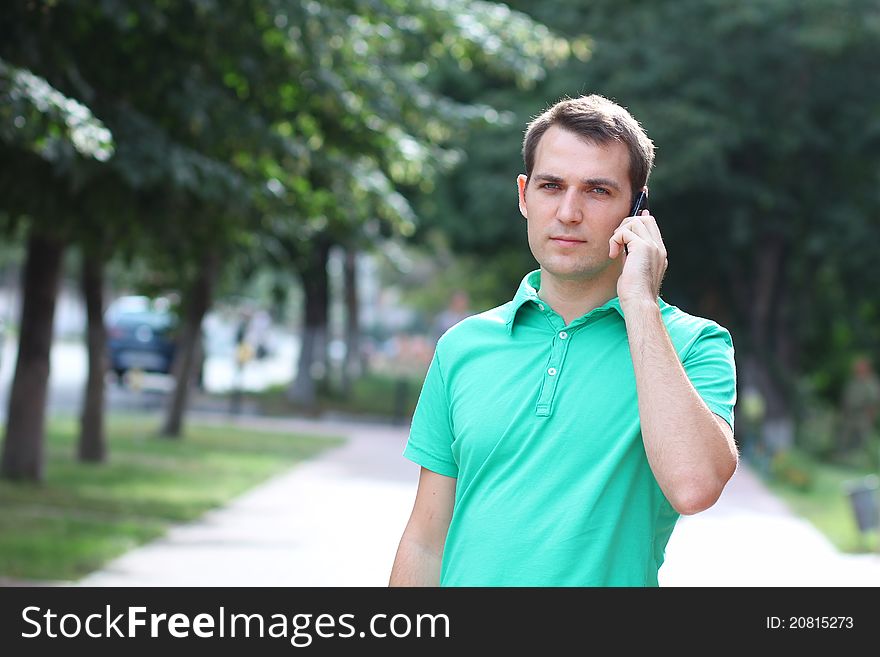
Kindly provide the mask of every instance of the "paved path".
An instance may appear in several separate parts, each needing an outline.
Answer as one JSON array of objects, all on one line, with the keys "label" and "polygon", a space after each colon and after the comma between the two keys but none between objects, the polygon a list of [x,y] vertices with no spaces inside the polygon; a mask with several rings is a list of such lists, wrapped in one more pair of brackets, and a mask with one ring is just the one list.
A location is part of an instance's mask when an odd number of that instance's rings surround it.
[{"label": "paved path", "polygon": [[746,467],[741,466],[716,504],[704,513],[680,518],[667,547],[667,559],[659,574],[660,586],[779,586],[783,587],[858,586],[880,586],[880,554],[848,555],[838,552],[831,542],[810,523],[795,516],[783,502],[769,492],[757,476]]},{"label": "paved path", "polygon": [[[419,468],[401,457],[407,428],[349,423],[242,418],[239,423],[298,432],[349,436],[345,446],[329,450],[256,488],[224,508],[207,514],[199,522],[174,528],[163,538],[130,552],[77,583],[86,586],[386,586],[398,540],[411,510]],[[880,555],[843,556],[810,524],[793,516],[781,502],[770,494],[747,468],[740,469],[714,508],[695,516],[682,518],[674,531],[660,575],[660,586],[880,586]]]},{"label": "paved path", "polygon": [[[198,522],[173,528],[166,536],[122,556],[79,582],[87,586],[386,586],[398,540],[408,518],[418,477],[418,467],[400,456],[407,436],[405,427],[243,418],[241,424],[308,433],[350,437],[345,445],[326,452],[261,485],[224,508],[208,513]],[[211,420],[194,414],[191,419]],[[229,423],[228,417],[216,421]]]}]

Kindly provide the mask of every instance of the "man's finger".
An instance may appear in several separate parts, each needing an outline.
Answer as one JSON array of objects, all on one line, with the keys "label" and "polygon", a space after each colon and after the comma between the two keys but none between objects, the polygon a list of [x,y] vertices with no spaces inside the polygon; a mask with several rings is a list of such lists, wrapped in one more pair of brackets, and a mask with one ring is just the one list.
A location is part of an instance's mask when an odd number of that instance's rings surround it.
[{"label": "man's finger", "polygon": [[644,215],[647,210],[643,212],[644,218],[643,222],[652,235],[653,241],[659,246],[663,247],[663,242],[662,235],[655,217],[649,213]]},{"label": "man's finger", "polygon": [[650,226],[646,220],[648,218],[639,216],[631,218],[623,222],[618,229],[624,228],[629,230],[639,236],[648,243],[653,244],[660,249],[662,242],[658,243],[659,232],[652,231]]},{"label": "man's finger", "polygon": [[613,259],[619,256],[622,249],[625,254],[629,254],[628,244],[634,241],[645,240],[628,228],[624,227],[619,227],[609,241],[610,247],[609,252],[609,256]]}]

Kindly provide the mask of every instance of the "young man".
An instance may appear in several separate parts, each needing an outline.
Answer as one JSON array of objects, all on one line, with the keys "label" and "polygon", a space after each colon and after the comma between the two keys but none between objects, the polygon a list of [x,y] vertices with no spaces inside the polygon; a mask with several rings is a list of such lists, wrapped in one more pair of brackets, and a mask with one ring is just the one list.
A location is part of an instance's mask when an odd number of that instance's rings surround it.
[{"label": "young man", "polygon": [[414,507],[394,560],[391,586],[656,586],[668,539],[680,514],[695,514],[713,505],[735,470],[738,458],[732,431],[736,384],[733,348],[729,332],[714,322],[689,315],[658,298],[668,259],[658,224],[647,210],[628,216],[652,169],[654,146],[637,121],[623,107],[595,95],[560,101],[529,124],[523,145],[526,173],[518,177],[519,208],[526,221],[530,249],[541,268],[526,276],[511,302],[459,322],[440,339],[414,415],[405,456],[422,466]]}]

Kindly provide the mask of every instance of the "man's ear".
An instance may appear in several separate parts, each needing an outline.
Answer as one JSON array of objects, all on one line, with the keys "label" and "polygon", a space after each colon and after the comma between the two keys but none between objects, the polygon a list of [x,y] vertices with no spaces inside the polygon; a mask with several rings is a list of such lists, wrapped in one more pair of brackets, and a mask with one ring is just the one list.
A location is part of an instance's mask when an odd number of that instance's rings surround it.
[{"label": "man's ear", "polygon": [[524,218],[528,219],[525,199],[526,189],[528,182],[528,177],[524,174],[520,174],[517,179],[519,210]]}]

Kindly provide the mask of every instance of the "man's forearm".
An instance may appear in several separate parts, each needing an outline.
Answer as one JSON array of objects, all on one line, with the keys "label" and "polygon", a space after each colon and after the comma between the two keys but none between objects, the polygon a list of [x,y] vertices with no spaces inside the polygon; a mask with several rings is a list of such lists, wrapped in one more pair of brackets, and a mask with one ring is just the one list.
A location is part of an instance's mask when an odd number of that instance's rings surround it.
[{"label": "man's forearm", "polygon": [[440,555],[417,542],[404,537],[401,541],[393,564],[389,583],[389,587],[434,587],[439,586],[441,559]]},{"label": "man's forearm", "polygon": [[641,302],[623,308],[636,381],[642,434],[648,461],[660,486],[667,498],[679,512],[687,514],[699,512],[714,504],[736,467],[737,454],[735,445],[722,429],[716,416],[708,408],[690,382],[671,341],[656,303]]}]

